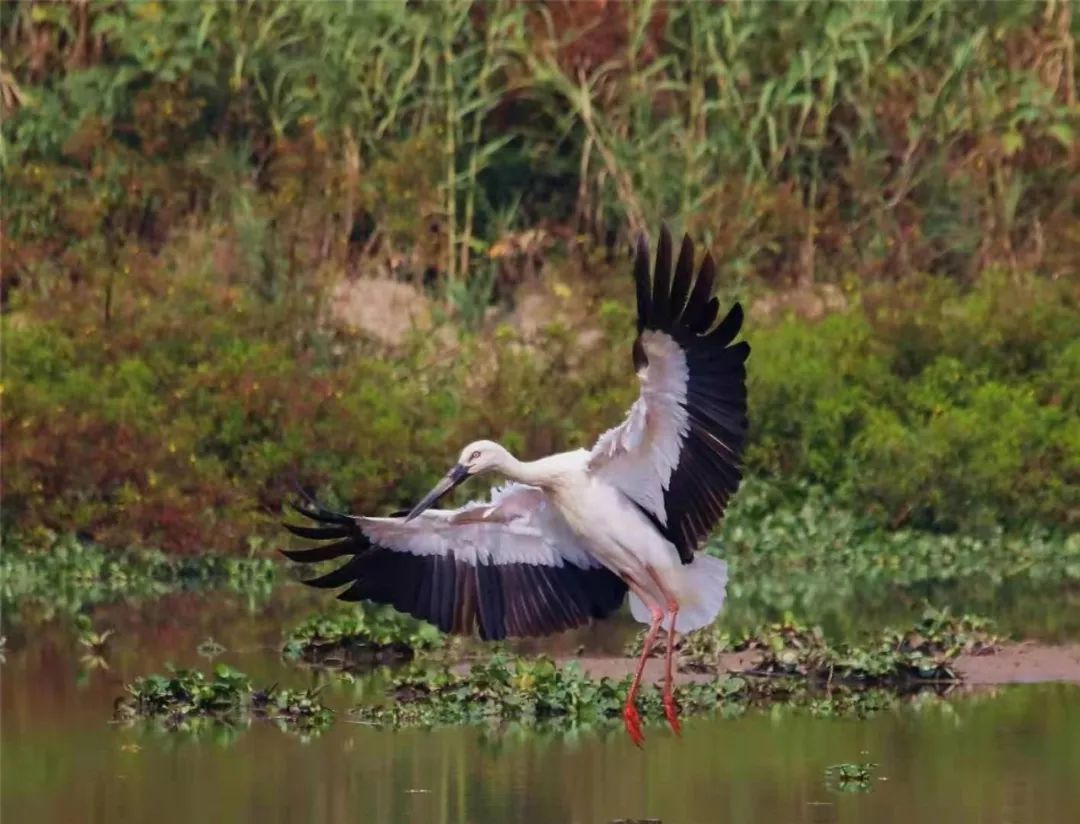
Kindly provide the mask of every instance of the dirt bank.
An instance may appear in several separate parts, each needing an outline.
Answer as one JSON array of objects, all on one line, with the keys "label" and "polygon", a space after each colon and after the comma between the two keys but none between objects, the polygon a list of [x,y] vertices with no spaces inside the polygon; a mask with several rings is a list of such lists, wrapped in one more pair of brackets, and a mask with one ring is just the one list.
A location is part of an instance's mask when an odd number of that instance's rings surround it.
[{"label": "dirt bank", "polygon": [[1018,683],[1059,682],[1080,683],[1080,644],[1052,646],[1029,642],[1004,645],[992,654],[973,656],[960,656],[956,663],[956,669],[967,683],[989,685]]},{"label": "dirt bank", "polygon": [[[960,655],[955,662],[955,669],[966,683],[974,685],[996,685],[1018,683],[1063,682],[1080,684],[1080,644],[1053,646],[1026,642],[1004,644],[996,652],[980,655]],[[577,661],[588,674],[597,678],[606,676],[620,679],[632,673],[636,664],[635,659],[624,657],[585,657],[563,659]],[[757,661],[757,653],[746,652],[721,655],[722,668],[732,672],[740,672],[752,667]],[[659,659],[652,659],[646,664],[645,680],[658,681],[663,678],[663,662]],[[710,674],[678,672],[677,683],[712,679]]]}]

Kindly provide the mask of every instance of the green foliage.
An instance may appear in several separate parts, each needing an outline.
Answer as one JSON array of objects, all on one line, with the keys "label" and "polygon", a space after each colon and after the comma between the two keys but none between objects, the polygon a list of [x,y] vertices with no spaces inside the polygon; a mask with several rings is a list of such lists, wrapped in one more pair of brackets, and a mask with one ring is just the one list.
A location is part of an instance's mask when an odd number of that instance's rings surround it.
[{"label": "green foliage", "polygon": [[1002,523],[1012,526],[1038,522],[1075,526],[1080,520],[1080,411],[1074,387],[1080,386],[1075,331],[1080,320],[1080,297],[1074,284],[994,273],[967,292],[935,279],[866,294],[859,309],[831,316],[816,324],[792,318],[752,336],[754,354],[748,370],[753,437],[747,459],[752,468],[772,474],[811,478],[835,490],[859,509],[874,512],[893,526],[906,522],[942,529],[979,529]]},{"label": "green foliage", "polygon": [[298,659],[310,664],[351,669],[368,664],[412,659],[416,652],[440,647],[446,639],[437,628],[387,607],[376,606],[365,602],[341,611],[310,616],[288,632],[281,654],[287,659]]},{"label": "green foliage", "polygon": [[531,726],[552,722],[571,727],[592,724],[614,715],[621,709],[620,694],[625,698],[625,689],[611,679],[591,680],[574,664],[561,668],[548,658],[527,659],[506,657],[498,654],[485,661],[473,664],[467,674],[459,675],[449,670],[431,671],[417,668],[396,677],[388,688],[389,704],[356,707],[352,712],[358,719],[397,726],[508,722]]},{"label": "green foliage", "polygon": [[[1075,246],[1076,109],[1071,44],[1077,25],[1067,4],[958,4],[949,2],[828,4],[799,0],[777,13],[766,4],[592,4],[299,2],[275,3],[17,4],[0,25],[5,40],[4,215],[16,271],[35,288],[52,289],[69,277],[105,279],[100,260],[114,258],[126,238],[158,239],[189,216],[219,209],[239,194],[255,206],[248,214],[286,257],[282,267],[291,277],[328,259],[344,261],[381,241],[396,250],[426,247],[409,268],[416,277],[432,264],[448,285],[470,276],[476,255],[490,249],[499,214],[511,203],[525,204],[522,220],[553,220],[602,235],[610,225],[645,226],[665,217],[707,234],[735,275],[810,280],[855,272],[872,277],[922,270],[968,277],[998,258],[1054,273],[1069,271]],[[230,175],[217,174],[230,156],[243,158]]]},{"label": "green foliage", "polygon": [[953,681],[958,679],[950,664],[960,654],[987,654],[995,649],[998,640],[990,631],[992,624],[986,619],[969,616],[954,619],[948,612],[930,609],[914,627],[903,629],[887,628],[858,643],[829,643],[820,629],[790,621],[765,626],[736,638],[715,630],[705,630],[684,638],[680,648],[680,662],[697,671],[715,671],[720,664],[717,657],[720,653],[751,651],[759,653],[753,674],[796,677],[831,684],[882,686],[886,685],[901,686],[921,681]]},{"label": "green foliage", "polygon": [[[152,272],[113,303],[117,326],[104,330],[77,300],[49,304],[49,320],[25,313],[3,317],[4,429],[13,434],[3,450],[5,528],[80,529],[108,546],[152,545],[178,553],[259,548],[265,538],[277,538],[280,503],[297,480],[356,512],[408,506],[427,489],[463,443],[492,433],[525,458],[587,443],[621,417],[636,389],[626,370],[629,306],[579,294],[598,303],[596,314],[573,324],[557,319],[528,336],[508,326],[453,338],[448,331],[412,339],[392,352],[324,323],[317,294],[299,292],[273,306],[248,291],[218,284],[196,269],[175,275],[163,292]],[[1035,522],[1069,528],[1080,515],[1080,394],[1080,351],[1070,333],[1080,315],[1069,284],[989,278],[965,293],[930,280],[922,296],[902,289],[868,295],[860,307],[816,323],[793,319],[749,333],[754,349],[749,371],[752,427],[747,462],[751,474],[807,478],[834,492],[836,502],[885,524],[977,531],[992,544],[999,524],[1020,532]],[[857,527],[842,518],[829,527],[837,540]],[[748,502],[751,512],[767,518],[770,506]],[[586,331],[596,342],[581,347]],[[936,537],[918,538],[929,549]]]},{"label": "green foliage", "polygon": [[333,713],[319,701],[314,692],[284,689],[274,686],[267,689],[254,689],[247,675],[219,663],[210,678],[199,671],[183,669],[138,678],[125,686],[126,696],[117,700],[115,711],[116,720],[129,723],[141,719],[149,720],[169,730],[196,732],[208,726],[246,726],[254,719],[270,720],[282,730],[309,736],[323,732],[332,723]]},{"label": "green foliage", "polygon": [[[49,538],[38,547],[7,539],[0,557],[0,607],[9,623],[27,610],[42,618],[78,614],[89,605],[122,599],[137,600],[156,598],[171,592],[190,589],[222,589],[264,598],[269,595],[277,573],[275,564],[270,559],[237,557],[215,554],[193,557],[179,557],[152,550],[129,550],[120,552],[84,542],[69,535]],[[93,650],[106,639],[84,627],[85,636]]]},{"label": "green foliage", "polygon": [[[1080,313],[1075,285],[1077,132],[1070,4],[861,3],[719,4],[453,3],[17,3],[3,19],[3,222],[3,530],[79,530],[110,547],[157,546],[171,553],[246,550],[274,535],[281,501],[295,479],[358,511],[405,506],[425,490],[462,443],[493,433],[525,457],[586,443],[618,419],[635,388],[626,375],[629,283],[611,286],[613,255],[599,243],[614,225],[637,230],[665,218],[704,238],[727,272],[725,291],[751,294],[764,309],[827,280],[842,286],[850,309],[814,324],[795,317],[747,331],[752,340],[750,474],[808,478],[880,523],[979,532],[994,553],[1000,524],[1020,533],[1034,522],[1070,530],[1080,523]],[[399,346],[380,346],[334,327],[327,287],[366,273],[427,284],[451,311],[450,322]],[[574,285],[553,321],[535,336],[490,326],[490,301],[511,301],[519,274],[494,251],[525,228],[551,242],[532,258],[545,279]],[[937,539],[909,536],[923,565]],[[1038,533],[1032,552],[1058,546]]]},{"label": "green foliage", "polygon": [[[822,487],[805,484],[768,484],[752,480],[744,485],[708,550],[729,562],[728,601],[721,620],[725,628],[747,626],[791,615],[826,626],[834,635],[851,637],[860,631],[868,620],[902,621],[919,612],[921,602],[990,614],[1016,632],[1037,632],[1043,637],[1064,635],[1077,628],[1076,602],[1068,600],[1080,578],[1080,541],[1076,532],[1064,533],[1034,526],[1013,534],[997,528],[982,535],[944,534],[909,528],[888,530],[873,519],[855,513]],[[1055,598],[1055,609],[1045,609],[1045,597]]]},{"label": "green foliage", "polygon": [[[623,412],[633,388],[624,371],[625,355],[600,349],[589,370],[571,369],[582,358],[575,335],[563,325],[550,324],[526,344],[521,334],[507,327],[496,331],[497,347],[486,336],[419,335],[392,352],[326,323],[316,294],[297,293],[271,306],[250,291],[220,284],[194,266],[158,282],[165,272],[140,273],[144,280],[115,301],[115,327],[103,328],[78,300],[49,305],[50,318],[4,316],[4,432],[17,433],[3,449],[4,525],[76,528],[111,546],[150,545],[180,553],[260,548],[259,535],[278,538],[281,501],[297,481],[359,511],[406,506],[426,491],[463,444],[494,431],[513,449],[532,456],[593,435],[597,419],[612,421]],[[616,321],[606,315],[601,329],[610,336]]]},{"label": "green foliage", "polygon": [[[359,721],[397,727],[473,724],[514,728],[568,731],[620,725],[630,676],[617,682],[607,677],[597,680],[586,676],[575,662],[560,667],[548,658],[526,660],[498,655],[472,665],[467,673],[415,668],[396,677],[387,688],[385,703],[360,705],[350,712]],[[740,675],[679,684],[674,691],[682,715],[720,712],[729,717],[740,715],[752,708],[787,707],[822,717],[864,717],[899,704],[897,692],[869,687],[865,684],[836,684],[823,692],[804,678]],[[661,687],[646,684],[639,695],[638,706],[646,722],[660,723],[664,717]]]}]

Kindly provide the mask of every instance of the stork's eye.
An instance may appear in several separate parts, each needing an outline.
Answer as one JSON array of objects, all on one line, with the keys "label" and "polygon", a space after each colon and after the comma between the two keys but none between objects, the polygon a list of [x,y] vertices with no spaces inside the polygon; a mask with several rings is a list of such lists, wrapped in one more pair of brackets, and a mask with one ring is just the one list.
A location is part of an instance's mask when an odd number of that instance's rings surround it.
[{"label": "stork's eye", "polygon": [[474,461],[478,459],[480,456],[481,452],[478,450],[472,453],[470,457],[470,461]]}]

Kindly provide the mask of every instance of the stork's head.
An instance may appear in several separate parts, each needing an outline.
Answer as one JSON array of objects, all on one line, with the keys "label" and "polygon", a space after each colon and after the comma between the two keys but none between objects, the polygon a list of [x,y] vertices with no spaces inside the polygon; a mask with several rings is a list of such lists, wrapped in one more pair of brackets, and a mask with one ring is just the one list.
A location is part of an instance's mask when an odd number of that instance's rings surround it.
[{"label": "stork's head", "polygon": [[499,444],[489,440],[480,440],[467,445],[462,451],[459,457],[458,466],[463,467],[467,470],[467,475],[471,476],[502,468],[506,463],[509,454],[507,450]]},{"label": "stork's head", "polygon": [[446,494],[472,476],[505,467],[511,457],[508,451],[497,443],[487,440],[480,440],[469,444],[462,450],[457,463],[409,513],[405,520],[411,520],[433,505]]}]

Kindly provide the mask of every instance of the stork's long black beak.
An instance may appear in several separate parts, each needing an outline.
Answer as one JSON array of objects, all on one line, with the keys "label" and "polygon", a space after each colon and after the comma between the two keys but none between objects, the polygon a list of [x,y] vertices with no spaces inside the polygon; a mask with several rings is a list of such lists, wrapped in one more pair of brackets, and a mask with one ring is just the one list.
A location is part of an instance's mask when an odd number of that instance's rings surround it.
[{"label": "stork's long black beak", "polygon": [[412,510],[405,517],[405,522],[410,521],[432,506],[442,497],[465,481],[469,476],[469,471],[467,467],[461,464],[456,464]]}]

